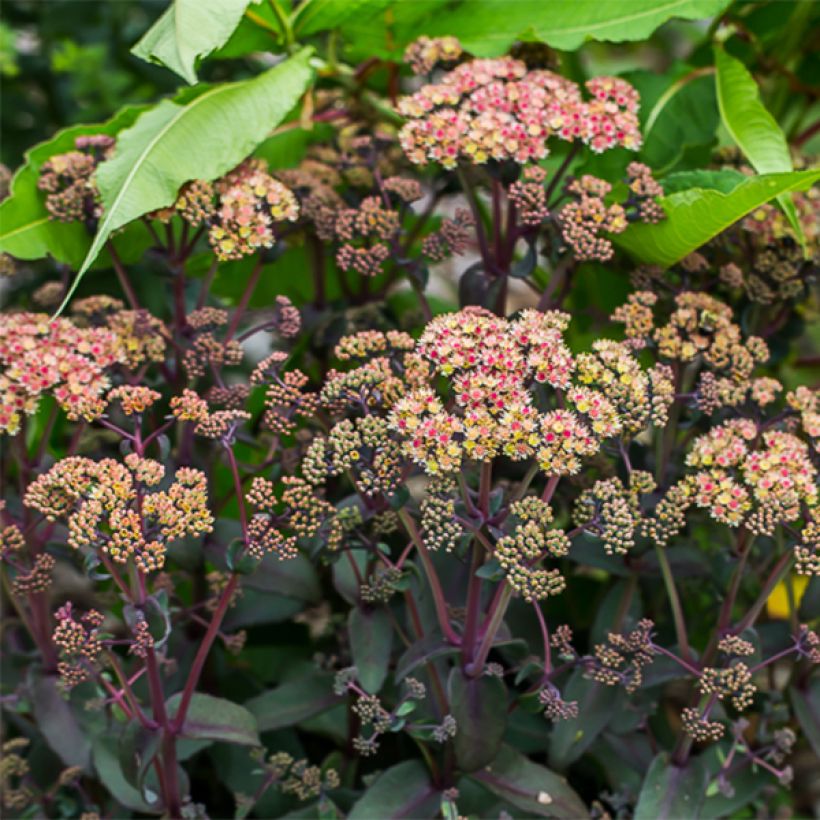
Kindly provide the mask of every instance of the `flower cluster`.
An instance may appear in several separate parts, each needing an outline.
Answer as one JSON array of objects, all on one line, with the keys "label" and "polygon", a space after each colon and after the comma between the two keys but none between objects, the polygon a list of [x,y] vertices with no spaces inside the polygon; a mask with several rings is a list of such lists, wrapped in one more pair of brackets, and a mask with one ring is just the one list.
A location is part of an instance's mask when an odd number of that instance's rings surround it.
[{"label": "flower cluster", "polygon": [[321,534],[329,550],[334,550],[339,546],[343,533],[342,523],[333,506],[317,496],[312,486],[301,478],[289,477],[282,478],[284,488],[279,499],[272,481],[260,477],[256,477],[247,496],[247,501],[255,510],[249,523],[247,548],[250,555],[259,559],[270,553],[284,560],[296,557],[299,539],[309,539]]},{"label": "flower cluster", "polygon": [[551,507],[536,497],[528,497],[511,505],[510,512],[519,522],[510,534],[501,538],[496,542],[494,555],[507,574],[508,583],[528,601],[533,602],[561,593],[567,584],[558,569],[548,570],[538,566],[545,557],[558,558],[564,557],[569,552],[570,540],[562,529],[549,529],[553,519]]},{"label": "flower cluster", "polygon": [[708,667],[704,669],[698,681],[698,687],[702,693],[715,695],[719,699],[730,698],[735,709],[742,711],[750,706],[757,690],[752,681],[752,675],[748,666],[744,663],[738,661],[731,666],[721,669]]},{"label": "flower cluster", "polygon": [[109,374],[114,365],[126,363],[127,355],[121,336],[109,328],[80,328],[67,319],[51,319],[45,314],[17,313],[5,317],[0,327],[0,418],[0,432],[17,433],[23,416],[35,413],[42,395],[52,395],[72,419],[96,417],[104,407],[100,398],[110,385]]},{"label": "flower cluster", "polygon": [[579,179],[572,181],[567,187],[567,192],[576,199],[564,206],[559,213],[559,221],[564,241],[571,247],[576,258],[581,261],[592,260],[607,261],[612,258],[614,251],[611,241],[601,233],[617,234],[626,229],[628,223],[625,210],[620,204],[615,203],[608,205],[603,200],[611,190],[612,186],[604,180],[586,174]]},{"label": "flower cluster", "polygon": [[99,194],[94,178],[97,165],[113,153],[114,139],[105,135],[100,134],[77,137],[75,141],[75,150],[50,157],[41,167],[37,187],[46,193],[45,206],[51,218],[62,222],[83,221],[93,230],[102,212]]},{"label": "flower cluster", "polygon": [[[580,140],[597,153],[621,146],[634,151],[641,147],[641,140],[637,112],[639,106],[637,91],[626,81],[611,77],[596,77],[585,84],[592,99],[585,101],[577,84],[550,71],[542,69],[529,70],[523,61],[510,57],[477,59],[462,63],[444,75],[437,83],[425,85],[414,94],[399,100],[398,111],[408,119],[399,135],[402,148],[412,163],[423,165],[433,160],[451,169],[461,160],[481,164],[491,160],[512,160],[522,165],[542,159],[548,154],[547,142],[552,137],[568,141]],[[425,43],[411,49],[412,57],[417,63],[416,53],[425,51]]]},{"label": "flower cluster", "polygon": [[[626,347],[599,342],[594,353],[574,359],[562,338],[569,319],[565,314],[526,310],[514,321],[499,318],[480,308],[469,308],[433,319],[420,337],[416,353],[449,381],[455,405],[448,409],[430,386],[420,385],[394,404],[390,417],[391,428],[400,436],[404,453],[431,474],[458,471],[464,458],[484,462],[502,454],[515,460],[536,457],[544,473],[555,475],[578,472],[582,458],[596,454],[604,438],[643,430],[652,419],[661,421],[672,396],[665,373],[658,371],[654,379],[643,372]],[[564,407],[543,411],[539,409],[534,389],[542,383],[562,392]],[[574,387],[574,375],[583,383]]]},{"label": "flower cluster", "polygon": [[682,291],[675,296],[673,307],[665,322],[656,320],[655,311],[658,301],[657,295],[650,291],[639,291],[630,295],[627,302],[616,309],[612,316],[612,320],[625,324],[626,344],[635,350],[653,345],[661,358],[685,364],[698,363],[709,370],[701,373],[696,389],[696,400],[700,409],[711,414],[721,407],[740,405],[749,397],[760,406],[770,403],[781,388],[774,379],[751,379],[755,366],[766,361],[769,356],[768,347],[762,337],[745,336],[733,319],[732,309],[725,303],[707,293],[695,291]]},{"label": "flower cluster", "polygon": [[70,457],[60,461],[30,484],[24,498],[25,505],[40,512],[50,520],[67,519],[69,545],[76,549],[95,550],[104,559],[125,564],[130,558],[141,572],[147,572],[163,568],[167,543],[187,536],[211,532],[213,520],[207,504],[207,488],[204,473],[190,468],[179,468],[172,483],[164,490],[158,489],[166,473],[161,464],[132,453],[121,463],[108,458],[98,461],[80,457]]},{"label": "flower cluster", "polygon": [[699,470],[684,480],[685,491],[693,503],[708,510],[712,517],[731,526],[744,525],[753,532],[771,535],[778,524],[794,522],[802,517],[804,509],[813,510],[820,499],[818,472],[811,460],[808,446],[793,434],[778,430],[767,430],[760,435],[754,422],[743,419],[726,421],[694,441],[686,464]]},{"label": "flower cluster", "polygon": [[258,759],[263,771],[267,773],[269,783],[278,787],[283,794],[293,794],[302,802],[318,797],[328,791],[339,787],[340,781],[338,772],[331,768],[322,769],[317,766],[309,765],[306,759],[295,759],[288,752],[277,752],[264,759],[264,749],[254,750],[254,756]]},{"label": "flower cluster", "polygon": [[628,692],[634,692],[639,688],[643,680],[643,668],[652,662],[657,652],[652,643],[653,621],[643,618],[634,629],[625,635],[614,633],[608,634],[606,643],[597,645],[594,651],[594,658],[587,670],[588,677],[607,685],[623,685]]},{"label": "flower cluster", "polygon": [[99,658],[103,647],[99,635],[99,630],[103,622],[103,615],[95,610],[90,610],[76,620],[71,602],[68,602],[55,613],[57,624],[52,637],[61,657],[58,668],[62,683],[69,688],[90,678],[99,666]]},{"label": "flower cluster", "polygon": [[457,38],[450,36],[434,38],[422,36],[408,46],[404,54],[404,61],[410,65],[413,73],[418,75],[430,73],[437,65],[456,62],[462,55],[462,48]]},{"label": "flower cluster", "polygon": [[624,554],[634,547],[636,536],[640,528],[642,514],[639,503],[640,495],[652,492],[656,486],[651,474],[642,471],[636,471],[631,474],[628,489],[617,477],[598,481],[589,489],[582,492],[576,501],[574,513],[574,523],[602,539],[607,554]]},{"label": "flower cluster", "polygon": [[292,191],[269,173],[263,160],[250,157],[213,184],[199,180],[189,183],[181,189],[173,208],[191,225],[207,224],[209,242],[219,260],[234,260],[273,246],[276,240],[273,225],[286,221],[295,221],[299,215],[298,201]]}]

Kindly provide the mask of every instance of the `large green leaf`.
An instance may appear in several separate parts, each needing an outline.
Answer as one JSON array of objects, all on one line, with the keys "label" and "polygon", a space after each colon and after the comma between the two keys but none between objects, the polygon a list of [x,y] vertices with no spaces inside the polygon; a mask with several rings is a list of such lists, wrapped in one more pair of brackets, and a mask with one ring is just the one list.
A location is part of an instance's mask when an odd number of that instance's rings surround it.
[{"label": "large green leaf", "polygon": [[[215,697],[202,693],[195,693],[192,698],[181,731],[181,736],[189,739],[221,741],[243,745],[259,745],[259,739],[256,718],[248,709],[225,699]],[[166,701],[166,710],[170,719],[176,716],[181,700],[181,693],[177,693]]]},{"label": "large green leaf", "polygon": [[[640,157],[658,173],[662,173],[676,165],[688,148],[710,145],[714,140],[719,118],[713,77],[704,74],[702,69],[686,70],[678,78],[670,78],[648,72],[636,72],[628,77],[641,94],[641,115],[644,142]],[[663,87],[659,94],[650,95],[644,90],[650,81],[653,88],[660,83]]]},{"label": "large green leaf", "polygon": [[458,668],[454,668],[448,682],[448,696],[457,727],[454,743],[457,763],[462,771],[471,772],[486,766],[494,760],[501,746],[507,722],[507,694],[505,685],[499,678],[485,675],[475,678],[468,677]]},{"label": "large green leaf", "polygon": [[320,31],[336,28],[351,18],[362,15],[372,15],[381,13],[391,4],[392,0],[307,0],[298,6],[291,19],[291,23],[296,37],[305,37]]},{"label": "large green leaf", "polygon": [[805,190],[820,179],[820,168],[799,172],[768,174],[749,178],[726,194],[714,189],[696,188],[675,193],[660,200],[667,218],[656,225],[634,224],[622,234],[612,239],[615,243],[641,262],[666,266],[673,264],[701,246],[761,205],[786,192]]},{"label": "large green leaf", "polygon": [[[786,137],[775,120],[762,103],[758,87],[752,75],[741,62],[727,53],[722,46],[716,45],[715,49],[716,83],[718,105],[723,123],[732,138],[759,174],[786,172],[794,170]],[[778,200],[798,238],[803,242],[804,238],[794,204],[788,193],[778,196]]]},{"label": "large green leaf", "polygon": [[357,676],[364,690],[372,694],[379,692],[387,674],[389,667],[392,643],[392,625],[386,609],[382,608],[369,610],[361,607],[356,607],[350,611],[348,622],[348,632],[353,662],[357,670]]},{"label": "large green leaf", "polygon": [[197,82],[195,66],[197,58],[205,56],[226,43],[240,22],[251,0],[173,0],[173,2],[133,48],[132,53],[145,60],[163,65],[193,84]]},{"label": "large green leaf", "polygon": [[469,51],[480,56],[503,54],[515,40],[539,40],[561,50],[575,50],[587,40],[619,42],[644,39],[670,18],[699,19],[719,14],[728,4],[728,0],[583,0],[547,3],[542,0],[465,0],[451,11],[439,5],[434,14],[418,27],[417,34],[438,35],[452,34],[458,37]]},{"label": "large green leaf", "polygon": [[653,760],[643,784],[634,815],[635,820],[674,820],[697,817],[704,801],[708,777],[708,773],[701,759],[696,757],[691,758],[684,768],[669,763],[667,754],[661,753]]},{"label": "large green leaf", "polygon": [[91,239],[84,225],[79,222],[64,223],[51,219],[45,207],[45,194],[37,189],[40,168],[52,156],[74,150],[76,137],[92,134],[105,134],[112,136],[132,124],[145,107],[130,106],[124,109],[104,124],[73,126],[60,131],[52,138],[31,148],[26,154],[24,164],[19,168],[12,181],[10,195],[0,205],[0,251],[25,260],[38,259],[50,255],[60,262],[79,267],[87,253]]},{"label": "large green leaf", "polygon": [[114,158],[100,165],[97,175],[104,211],[98,230],[66,301],[113,231],[148,212],[172,204],[184,182],[194,179],[213,179],[227,172],[248,155],[291,110],[311,80],[310,49],[304,49],[285,62],[250,80],[214,86],[184,102],[166,100],[142,115],[132,127],[120,133]]},{"label": "large green leaf", "polygon": [[527,817],[538,816],[575,820],[589,816],[586,806],[564,778],[544,766],[534,763],[514,748],[504,745],[493,762],[484,769],[471,775],[491,791],[523,811]]},{"label": "large green leaf", "polygon": [[333,693],[333,677],[326,674],[317,674],[312,676],[293,680],[282,684],[274,689],[264,692],[248,701],[245,706],[255,717],[260,731],[266,731],[293,726],[330,709],[341,701],[340,697]]},{"label": "large green leaf", "polygon": [[348,820],[373,820],[373,818],[431,818],[436,816],[440,798],[439,794],[431,782],[427,771],[423,764],[416,760],[409,760],[393,766],[382,773],[353,807],[348,816]]}]

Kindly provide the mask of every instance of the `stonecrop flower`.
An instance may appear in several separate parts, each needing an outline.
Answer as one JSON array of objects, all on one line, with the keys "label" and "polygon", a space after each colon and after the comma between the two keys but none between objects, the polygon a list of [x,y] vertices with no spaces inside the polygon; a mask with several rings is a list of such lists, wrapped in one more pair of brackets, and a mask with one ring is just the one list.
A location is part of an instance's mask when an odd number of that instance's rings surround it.
[{"label": "stonecrop flower", "polygon": [[595,455],[604,440],[616,436],[628,441],[652,424],[663,424],[674,393],[668,367],[660,365],[645,372],[625,345],[600,339],[591,352],[574,357],[563,339],[570,316],[560,312],[523,311],[511,321],[476,306],[433,318],[414,345],[404,334],[369,332],[343,338],[336,349],[339,359],[372,356],[354,370],[329,372],[318,401],[334,414],[356,409],[364,417],[339,421],[327,436],[314,439],[304,466],[309,480],[318,485],[328,477],[351,470],[363,492],[392,493],[407,459],[434,477],[459,472],[466,460],[483,462],[503,455],[514,460],[535,459],[548,476],[577,473],[584,458]]},{"label": "stonecrop flower", "polygon": [[553,521],[553,514],[549,505],[532,496],[511,504],[510,514],[519,522],[510,534],[502,537],[495,544],[494,556],[499,562],[506,573],[508,583],[528,601],[535,602],[561,593],[566,586],[566,581],[558,569],[546,569],[539,565],[546,558],[562,558],[569,552],[570,540],[563,530],[549,527]]},{"label": "stonecrop flower", "polygon": [[103,410],[102,394],[110,387],[110,371],[115,365],[127,363],[127,352],[119,335],[109,328],[81,328],[64,318],[50,319],[46,314],[17,313],[6,315],[0,327],[0,432],[15,434],[19,429],[23,416],[36,412],[41,396],[52,395],[72,420],[97,417]]},{"label": "stonecrop flower", "polygon": [[170,217],[175,210],[191,225],[205,224],[208,228],[208,240],[219,260],[234,260],[273,246],[276,240],[274,225],[286,221],[295,221],[299,215],[299,206],[293,191],[270,174],[264,161],[257,158],[249,158],[214,183],[198,180],[189,183],[182,188],[172,209],[153,215],[161,218]]},{"label": "stonecrop flower", "polygon": [[69,545],[76,549],[92,550],[122,565],[131,559],[142,572],[162,569],[168,543],[190,535],[198,535],[212,531],[213,518],[207,505],[207,482],[203,472],[189,468],[178,468],[173,481],[161,489],[166,470],[160,463],[131,453],[121,463],[112,459],[96,461],[81,457],[64,458],[29,485],[24,498],[24,505],[41,513],[50,521],[67,520]]},{"label": "stonecrop flower", "polygon": [[[491,159],[499,161],[510,160],[523,164],[543,159],[548,153],[548,140],[553,137],[570,142],[580,140],[597,153],[619,146],[635,151],[642,145],[637,113],[639,107],[638,94],[628,82],[614,77],[596,77],[585,83],[590,100],[584,100],[577,84],[546,69],[529,70],[523,61],[510,57],[475,59],[462,63],[443,75],[438,82],[425,85],[415,93],[398,100],[398,111],[408,119],[398,137],[406,156],[415,164],[424,165],[431,161],[453,169],[460,159],[481,165]],[[429,41],[409,49],[410,60],[424,69],[431,65],[424,52],[431,50],[436,60],[444,53],[457,54],[454,44],[431,49]]]},{"label": "stonecrop flower", "polygon": [[99,194],[94,178],[97,165],[112,154],[115,142],[113,138],[101,134],[81,136],[75,139],[75,150],[50,157],[41,167],[37,187],[46,193],[45,206],[51,218],[62,222],[83,221],[93,229],[102,212]]},{"label": "stonecrop flower", "polygon": [[[761,430],[754,421],[747,419],[733,419],[719,425],[695,439],[686,460],[686,465],[695,469],[673,487],[676,504],[681,511],[692,505],[708,510],[713,519],[733,527],[744,526],[753,533],[772,535],[779,524],[792,524],[809,515],[804,543],[798,546],[798,562],[805,570],[810,564],[815,552],[811,534],[820,496],[820,475],[811,458],[809,445],[792,433],[778,429]],[[673,532],[682,528],[684,519],[680,516],[666,527]]]}]

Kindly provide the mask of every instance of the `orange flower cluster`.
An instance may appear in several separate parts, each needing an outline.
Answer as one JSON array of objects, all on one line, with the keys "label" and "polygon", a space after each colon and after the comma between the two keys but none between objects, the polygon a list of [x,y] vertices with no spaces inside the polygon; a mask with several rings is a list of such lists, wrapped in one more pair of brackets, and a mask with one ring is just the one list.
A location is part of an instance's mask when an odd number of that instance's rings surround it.
[{"label": "orange flower cluster", "polygon": [[189,535],[198,535],[212,531],[213,519],[207,505],[207,485],[203,472],[189,468],[178,468],[173,482],[165,491],[157,488],[166,472],[159,462],[130,454],[123,463],[108,459],[97,461],[81,457],[70,457],[60,461],[29,485],[24,498],[25,505],[40,512],[50,520],[67,519],[69,545],[76,549],[93,550],[117,563],[126,563],[131,559],[142,573],[161,569],[164,563],[167,544]]}]

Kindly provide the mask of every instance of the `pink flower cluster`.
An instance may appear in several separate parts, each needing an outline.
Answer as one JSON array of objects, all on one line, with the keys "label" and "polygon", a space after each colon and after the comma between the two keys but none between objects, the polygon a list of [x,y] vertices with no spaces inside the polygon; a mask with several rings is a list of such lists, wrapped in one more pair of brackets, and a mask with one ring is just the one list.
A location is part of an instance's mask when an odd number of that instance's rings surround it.
[{"label": "pink flower cluster", "polygon": [[[664,408],[652,406],[656,383],[643,372],[626,347],[596,349],[599,359],[587,355],[581,368],[562,338],[570,317],[563,313],[526,310],[512,322],[477,307],[435,318],[421,335],[414,355],[432,363],[434,369],[449,380],[454,402],[445,405],[433,388],[434,374],[412,385],[412,389],[392,406],[390,427],[400,435],[404,454],[432,474],[458,471],[464,458],[485,461],[502,454],[517,460],[535,457],[547,475],[573,474],[579,470],[583,459],[597,452],[603,439],[619,434],[640,432]],[[554,389],[558,408],[539,409],[541,383]],[[574,386],[575,377],[582,379],[582,385]]]},{"label": "pink flower cluster", "polygon": [[52,395],[72,419],[97,416],[102,410],[102,395],[110,385],[106,370],[127,360],[119,335],[105,328],[80,328],[67,319],[50,319],[46,314],[18,313],[6,316],[0,327],[0,432],[17,433],[23,416],[35,413],[42,395]]},{"label": "pink flower cluster", "polygon": [[620,146],[635,150],[642,146],[637,113],[639,105],[638,94],[628,82],[614,77],[596,77],[585,84],[592,99],[584,100],[577,84],[550,71],[542,69],[528,70],[524,62],[510,57],[477,59],[461,64],[443,76],[438,83],[424,85],[418,92],[399,101],[397,110],[408,119],[399,136],[402,147],[412,163],[423,165],[432,160],[452,169],[460,159],[481,165],[489,160],[513,160],[521,164],[542,159],[548,154],[547,142],[552,136],[571,142],[579,139],[597,153]]}]

